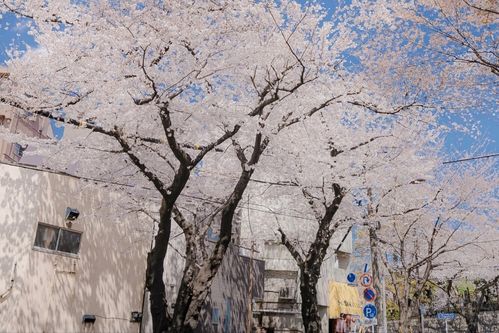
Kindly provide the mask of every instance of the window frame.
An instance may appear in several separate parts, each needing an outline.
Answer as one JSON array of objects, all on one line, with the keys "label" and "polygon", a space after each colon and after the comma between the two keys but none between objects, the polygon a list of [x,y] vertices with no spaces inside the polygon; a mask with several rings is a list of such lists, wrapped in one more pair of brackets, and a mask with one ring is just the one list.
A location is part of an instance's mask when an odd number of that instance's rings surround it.
[{"label": "window frame", "polygon": [[[73,258],[79,258],[80,253],[82,236],[83,232],[67,228],[49,224],[42,222],[38,222],[36,226],[32,249],[37,251],[42,252],[59,255],[66,256]],[[57,229],[57,236],[55,248],[54,250],[48,248],[37,246],[35,244],[37,232],[40,225],[48,228]],[[59,243],[62,232],[62,230],[76,234],[80,235],[80,240],[78,246],[78,253],[74,253],[62,251],[58,250]]]},{"label": "window frame", "polygon": [[17,143],[13,143],[13,153],[15,156],[20,158],[23,157],[23,149],[22,145],[16,142]]}]

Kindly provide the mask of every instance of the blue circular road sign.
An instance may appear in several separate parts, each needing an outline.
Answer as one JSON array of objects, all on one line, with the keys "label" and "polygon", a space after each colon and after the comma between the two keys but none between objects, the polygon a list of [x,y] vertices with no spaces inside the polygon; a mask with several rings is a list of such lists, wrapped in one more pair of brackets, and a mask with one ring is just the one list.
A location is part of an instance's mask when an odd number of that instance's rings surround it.
[{"label": "blue circular road sign", "polygon": [[360,284],[364,287],[368,287],[373,283],[371,274],[365,273],[361,275],[359,279],[360,280]]},{"label": "blue circular road sign", "polygon": [[356,275],[353,273],[349,273],[347,277],[347,281],[351,283],[355,282],[356,278]]},{"label": "blue circular road sign", "polygon": [[363,309],[363,313],[365,318],[369,319],[373,319],[377,314],[377,310],[374,304],[366,304]]},{"label": "blue circular road sign", "polygon": [[371,302],[375,300],[377,295],[375,290],[371,288],[366,288],[363,292],[364,299],[369,302]]}]

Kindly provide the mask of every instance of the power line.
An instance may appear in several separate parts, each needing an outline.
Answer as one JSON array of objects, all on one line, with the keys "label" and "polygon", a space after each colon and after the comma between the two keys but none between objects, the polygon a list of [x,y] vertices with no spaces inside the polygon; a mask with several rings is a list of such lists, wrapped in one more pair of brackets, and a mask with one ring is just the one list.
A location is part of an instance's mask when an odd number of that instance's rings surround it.
[{"label": "power line", "polygon": [[492,154],[480,156],[473,157],[461,159],[448,161],[443,162],[442,164],[446,164],[457,163],[467,161],[482,159],[487,158],[495,157],[499,156],[499,153],[492,153]]},{"label": "power line", "polygon": [[[155,190],[149,187],[143,186],[138,186],[130,184],[123,183],[110,181],[96,178],[81,176],[76,175],[61,171],[54,170],[35,166],[13,163],[9,163],[4,161],[0,161],[0,164],[3,164],[30,170],[45,172],[56,174],[82,180],[112,185],[119,186],[134,188],[140,188],[146,190]],[[275,215],[312,221],[316,222],[316,219],[310,218],[305,216],[293,215],[282,213],[272,211],[271,209],[263,205],[258,205],[267,208],[267,210],[250,207],[246,207],[242,204],[237,206],[242,209],[245,208],[255,211]],[[224,204],[224,202],[219,200],[209,199],[193,195],[185,194],[181,193],[179,196],[210,203],[219,204]],[[257,205],[256,203],[251,205]]]}]

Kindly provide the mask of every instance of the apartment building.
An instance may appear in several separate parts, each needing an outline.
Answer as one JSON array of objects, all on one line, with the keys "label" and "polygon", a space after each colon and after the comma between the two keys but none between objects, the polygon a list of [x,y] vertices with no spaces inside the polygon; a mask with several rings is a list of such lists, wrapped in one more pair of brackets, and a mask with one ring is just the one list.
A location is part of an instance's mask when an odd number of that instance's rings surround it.
[{"label": "apartment building", "polygon": [[36,169],[5,164],[0,164],[0,264],[2,275],[0,282],[0,332],[139,332],[141,322],[133,319],[133,313],[142,313],[145,261],[151,238],[151,224],[136,214],[117,211],[115,203],[122,199],[122,194],[103,189],[96,184],[78,179]]},{"label": "apartment building", "polygon": [[[0,126],[6,131],[15,134],[22,134],[28,137],[46,139],[53,138],[53,126],[49,119],[27,115],[25,114],[21,115],[20,111],[12,107],[1,103],[0,108]],[[30,150],[29,144],[0,138],[0,161],[15,163],[21,162],[25,164],[36,165],[40,161],[40,157],[33,156],[27,157],[24,156],[25,151]],[[8,72],[0,69],[0,84],[9,77]]]},{"label": "apartment building", "polygon": [[[144,278],[147,254],[150,249],[153,230],[153,221],[136,212],[128,212],[116,204],[126,199],[122,191],[112,190],[92,181],[55,173],[28,166],[0,163],[0,234],[0,268],[2,275],[0,283],[0,333],[41,332],[152,332],[152,324]],[[235,243],[229,248],[202,310],[198,332],[244,332],[251,321],[252,299],[263,299],[263,281],[264,263]],[[169,300],[174,301],[176,289],[179,285],[183,266],[183,257],[170,246],[165,267],[165,278]],[[181,236],[172,241],[177,250],[181,250]],[[215,239],[217,231],[215,225],[211,237]]]}]

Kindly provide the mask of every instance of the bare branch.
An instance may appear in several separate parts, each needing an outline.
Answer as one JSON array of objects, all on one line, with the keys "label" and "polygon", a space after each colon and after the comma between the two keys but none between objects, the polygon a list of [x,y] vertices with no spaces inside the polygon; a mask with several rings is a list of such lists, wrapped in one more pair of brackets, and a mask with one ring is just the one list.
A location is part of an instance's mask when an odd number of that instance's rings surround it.
[{"label": "bare branch", "polygon": [[148,169],[146,165],[142,162],[138,156],[133,153],[131,147],[128,143],[126,139],[122,136],[121,132],[116,126],[114,132],[109,132],[117,141],[133,163],[149,181],[151,181],[155,187],[164,197],[168,196],[167,190],[165,187],[163,182],[152,172]]},{"label": "bare branch", "polygon": [[298,266],[302,266],[304,262],[303,258],[293,244],[291,243],[286,235],[281,228],[278,228],[278,230],[281,235],[281,243],[285,246],[296,261],[298,265]]},{"label": "bare branch", "polygon": [[499,12],[495,10],[487,8],[480,7],[470,3],[466,0],[462,0],[464,3],[470,7],[480,11],[485,11],[483,12],[491,13],[497,15],[499,15]]},{"label": "bare branch", "polygon": [[231,131],[227,131],[219,138],[215,141],[207,145],[201,149],[201,151],[195,158],[191,163],[191,167],[193,167],[202,160],[205,155],[216,147],[224,142],[228,139],[232,137],[240,130],[241,126],[239,125],[235,125],[233,129]]},{"label": "bare branch", "polygon": [[426,105],[416,103],[416,101],[406,105],[404,105],[397,107],[390,111],[385,111],[380,109],[378,105],[372,103],[360,101],[348,101],[348,103],[354,105],[358,106],[363,107],[373,112],[378,114],[391,115],[396,114],[402,111],[407,110],[413,107],[419,107],[423,108],[428,106],[424,106]]},{"label": "bare branch", "polygon": [[168,102],[164,102],[160,108],[160,116],[165,134],[170,148],[177,159],[181,164],[188,168],[192,165],[192,160],[188,153],[184,151],[181,147],[177,142],[175,137],[171,122],[170,113],[168,109]]},{"label": "bare branch", "polygon": [[234,139],[232,139],[232,144],[236,152],[236,155],[240,162],[244,170],[244,168],[247,163],[247,159],[243,149],[238,142]]},{"label": "bare branch", "polygon": [[153,91],[149,96],[141,99],[137,99],[133,98],[134,103],[137,105],[142,105],[147,104],[154,100],[158,95],[158,94],[155,82],[149,75],[145,67],[145,57],[147,52],[148,46],[144,47],[146,48],[142,48],[143,51],[142,58],[141,68],[144,74],[144,75],[149,82]]},{"label": "bare branch", "polygon": [[323,109],[328,106],[334,101],[343,96],[344,95],[337,95],[339,96],[334,96],[331,98],[327,100],[318,106],[313,108],[304,114],[301,115],[290,119],[286,118],[285,118],[283,122],[279,123],[276,131],[279,132],[285,128],[286,128],[300,121],[310,117],[317,112]]}]

